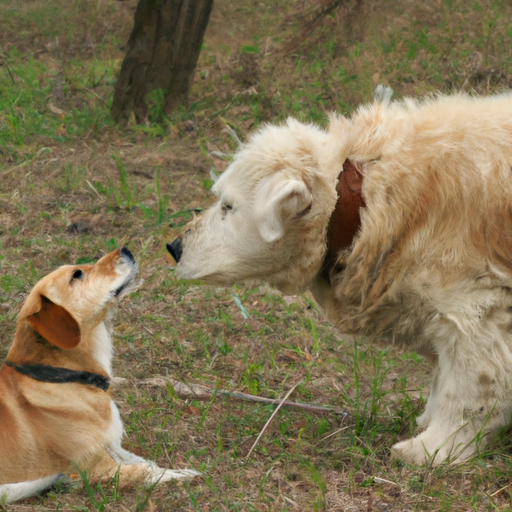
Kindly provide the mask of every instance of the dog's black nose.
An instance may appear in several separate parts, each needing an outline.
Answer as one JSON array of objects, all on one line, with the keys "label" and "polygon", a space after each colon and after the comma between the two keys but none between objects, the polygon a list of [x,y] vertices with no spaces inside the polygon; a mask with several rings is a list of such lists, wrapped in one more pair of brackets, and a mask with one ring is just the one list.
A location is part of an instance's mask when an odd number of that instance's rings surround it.
[{"label": "dog's black nose", "polygon": [[122,247],[120,250],[120,254],[127,259],[132,263],[135,263],[135,259],[131,252],[125,247]]},{"label": "dog's black nose", "polygon": [[168,251],[178,264],[180,260],[183,252],[180,237],[178,237],[171,243],[166,244],[166,247]]}]

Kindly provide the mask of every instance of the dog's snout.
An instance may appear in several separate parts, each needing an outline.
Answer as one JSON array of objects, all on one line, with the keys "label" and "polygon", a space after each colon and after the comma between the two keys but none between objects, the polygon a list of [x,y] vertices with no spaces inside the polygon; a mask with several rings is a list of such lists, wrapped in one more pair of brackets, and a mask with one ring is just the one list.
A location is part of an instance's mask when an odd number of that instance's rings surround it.
[{"label": "dog's snout", "polygon": [[165,244],[168,251],[178,264],[180,260],[183,252],[181,241],[181,237],[177,237],[172,243]]},{"label": "dog's snout", "polygon": [[122,247],[120,250],[120,254],[131,263],[135,263],[135,259],[131,252],[125,247]]}]

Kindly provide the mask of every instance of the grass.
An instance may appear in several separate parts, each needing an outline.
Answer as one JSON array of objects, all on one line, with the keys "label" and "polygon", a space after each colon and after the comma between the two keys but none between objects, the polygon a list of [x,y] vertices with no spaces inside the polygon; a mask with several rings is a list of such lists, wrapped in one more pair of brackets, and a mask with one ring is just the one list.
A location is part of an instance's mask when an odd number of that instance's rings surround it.
[{"label": "grass", "polygon": [[189,100],[168,119],[162,114],[162,92],[152,93],[149,124],[118,130],[111,122],[108,111],[136,5],[136,0],[87,2],[0,0],[0,319],[1,325],[0,358],[4,358],[14,333],[16,316],[27,292],[44,274],[62,264],[92,261],[113,248],[126,244],[138,259],[145,285],[121,304],[116,320],[116,375],[140,380],[159,375],[230,391],[241,391],[271,398],[283,397],[301,379],[289,400],[329,405],[347,410],[348,416],[281,408],[247,461],[247,454],[275,407],[243,401],[219,393],[205,400],[183,399],[170,388],[134,382],[114,391],[128,432],[125,447],[166,467],[194,466],[205,474],[191,483],[122,491],[116,485],[90,486],[63,489],[5,508],[9,510],[181,510],[185,511],[344,510],[510,510],[512,505],[510,428],[499,432],[479,457],[460,466],[435,468],[408,466],[389,458],[390,445],[415,433],[414,419],[422,412],[428,392],[430,364],[418,355],[334,332],[307,297],[288,297],[255,283],[224,290],[176,280],[164,246],[197,214],[211,203],[212,176],[225,169],[238,144],[233,133],[242,140],[261,123],[280,121],[291,115],[325,125],[328,110],[349,113],[360,103],[369,100],[378,82],[391,86],[398,97],[442,91],[497,92],[510,86],[512,74],[512,9],[508,2],[487,0],[427,2],[413,0],[365,1],[363,12],[356,14],[354,1],[313,27],[307,24],[318,4],[293,0],[216,2]]}]

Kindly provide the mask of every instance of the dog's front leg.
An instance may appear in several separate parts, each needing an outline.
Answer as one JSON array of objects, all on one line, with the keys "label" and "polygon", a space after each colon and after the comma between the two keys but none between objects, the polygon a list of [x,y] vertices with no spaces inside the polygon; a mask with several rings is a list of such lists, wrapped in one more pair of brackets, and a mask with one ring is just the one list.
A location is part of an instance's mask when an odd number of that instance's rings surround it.
[{"label": "dog's front leg", "polygon": [[463,323],[460,319],[446,316],[439,318],[438,323],[430,328],[436,335],[433,344],[439,358],[434,374],[425,413],[418,418],[418,425],[425,427],[424,431],[414,438],[395,444],[392,449],[392,455],[414,464],[452,462],[460,462],[469,458],[485,443],[485,434],[509,421],[511,382],[509,369],[512,364],[512,336],[505,330],[501,330],[493,321],[476,321]]},{"label": "dog's front leg", "polygon": [[173,470],[160,468],[155,462],[146,460],[141,457],[126,450],[119,446],[117,446],[111,450],[108,450],[112,458],[116,461],[122,464],[122,468],[124,468],[128,465],[132,465],[142,464],[148,466],[149,470],[148,482],[152,484],[157,483],[163,483],[174,479],[185,480],[201,475],[201,473],[193,469]]},{"label": "dog's front leg", "polygon": [[124,429],[118,408],[115,403],[111,400],[111,410],[112,418],[110,427],[107,433],[105,453],[101,455],[101,460],[93,466],[91,476],[93,480],[104,482],[110,480],[119,471],[120,486],[130,486],[136,483],[154,484],[167,482],[173,480],[187,480],[202,474],[194,469],[175,470],[159,468],[156,463],[145,459],[124,449],[121,444],[124,433]]},{"label": "dog's front leg", "polygon": [[143,459],[131,453],[132,456],[143,461],[142,462],[128,463],[120,463],[114,459],[105,451],[90,469],[90,473],[89,477],[91,483],[106,483],[116,476],[119,478],[119,485],[121,488],[134,486],[139,484],[148,485],[158,484],[168,482],[172,480],[188,480],[200,475],[201,473],[192,469],[174,470],[160,468],[154,463]]}]

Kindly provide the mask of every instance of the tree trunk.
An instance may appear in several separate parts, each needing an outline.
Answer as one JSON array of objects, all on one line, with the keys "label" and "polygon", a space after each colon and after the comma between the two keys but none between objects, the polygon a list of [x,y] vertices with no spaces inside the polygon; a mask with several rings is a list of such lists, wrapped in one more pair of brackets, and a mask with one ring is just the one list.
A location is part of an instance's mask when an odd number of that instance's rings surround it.
[{"label": "tree trunk", "polygon": [[134,25],[115,91],[111,113],[115,121],[125,124],[133,110],[137,123],[142,123],[146,121],[148,113],[147,94],[156,89],[164,90],[164,113],[170,113],[174,107],[187,99],[191,78],[198,60],[204,34],[206,29],[214,0],[139,0],[134,19]]}]

